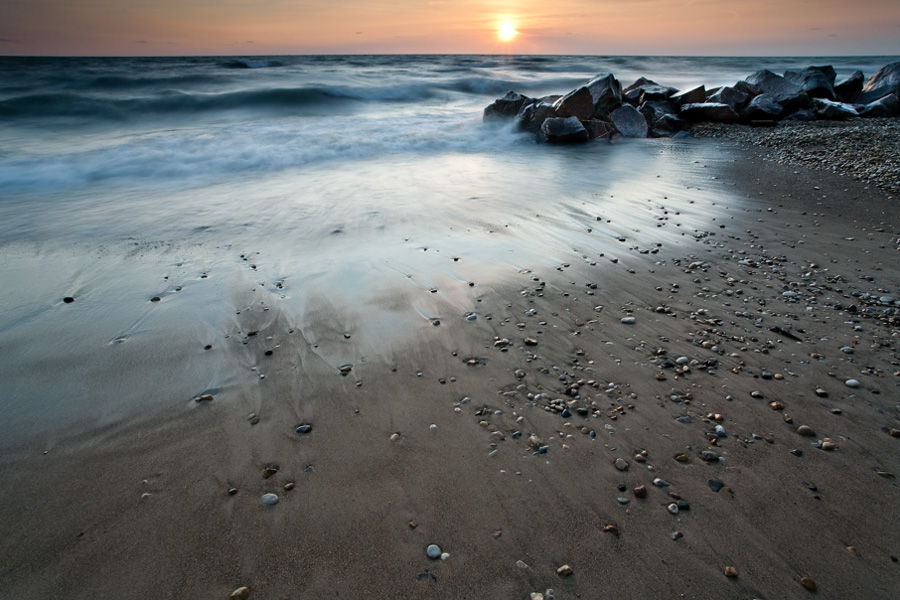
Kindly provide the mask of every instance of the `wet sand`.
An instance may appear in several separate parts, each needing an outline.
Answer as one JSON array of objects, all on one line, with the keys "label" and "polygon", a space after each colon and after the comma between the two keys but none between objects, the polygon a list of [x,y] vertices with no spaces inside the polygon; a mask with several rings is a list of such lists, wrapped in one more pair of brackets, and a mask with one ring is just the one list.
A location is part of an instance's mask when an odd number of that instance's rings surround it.
[{"label": "wet sand", "polygon": [[[225,598],[244,585],[252,598],[530,598],[534,592],[557,598],[802,598],[805,576],[825,598],[891,598],[900,587],[900,550],[895,524],[900,519],[897,306],[884,297],[900,298],[897,210],[885,194],[835,174],[767,162],[722,145],[723,161],[672,197],[637,198],[629,215],[566,207],[548,237],[567,230],[542,262],[525,248],[503,266],[405,238],[397,245],[430,259],[381,292],[364,308],[297,283],[289,261],[228,247],[173,266],[152,291],[96,274],[107,267],[132,283],[151,274],[135,254],[126,274],[119,256],[77,254],[35,282],[26,273],[46,257],[6,247],[6,278],[54,300],[26,312],[3,332],[8,396],[27,403],[29,385],[39,406],[10,411],[1,457],[0,596],[12,598]],[[103,320],[111,301],[142,307],[127,330]],[[430,543],[450,555],[436,561],[425,556]],[[277,506],[262,505],[264,493],[278,494]],[[91,393],[104,398],[98,409],[89,407]]]}]

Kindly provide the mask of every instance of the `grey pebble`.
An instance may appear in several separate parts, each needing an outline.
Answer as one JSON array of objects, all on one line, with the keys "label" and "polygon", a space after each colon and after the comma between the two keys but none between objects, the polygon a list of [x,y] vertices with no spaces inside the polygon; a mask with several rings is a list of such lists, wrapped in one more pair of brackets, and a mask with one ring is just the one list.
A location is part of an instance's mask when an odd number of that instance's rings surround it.
[{"label": "grey pebble", "polygon": [[435,544],[431,544],[426,548],[426,552],[427,556],[431,559],[436,560],[441,557],[441,550],[439,546]]},{"label": "grey pebble", "polygon": [[724,483],[718,480],[714,479],[709,479],[707,483],[710,488],[713,492],[717,493],[724,487]]},{"label": "grey pebble", "polygon": [[852,388],[856,388],[860,387],[860,383],[858,380],[854,379],[849,379],[845,381],[845,385]]},{"label": "grey pebble", "polygon": [[271,493],[267,493],[262,496],[262,503],[267,506],[272,506],[276,505],[279,501],[278,495]]},{"label": "grey pebble", "polygon": [[636,323],[636,318],[634,317],[625,317],[621,319],[621,323],[626,324],[632,324]]}]

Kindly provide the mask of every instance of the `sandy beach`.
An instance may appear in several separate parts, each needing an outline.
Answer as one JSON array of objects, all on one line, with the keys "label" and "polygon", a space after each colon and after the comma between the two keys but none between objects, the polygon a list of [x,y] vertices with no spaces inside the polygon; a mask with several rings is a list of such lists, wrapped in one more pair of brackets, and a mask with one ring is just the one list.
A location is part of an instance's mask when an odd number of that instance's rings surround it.
[{"label": "sandy beach", "polygon": [[[15,243],[3,249],[5,303],[18,316],[2,331],[5,388],[21,407],[8,415],[0,456],[0,596],[13,599],[182,598],[252,598],[628,598],[894,598],[900,586],[900,487],[900,405],[898,399],[900,308],[900,222],[892,192],[827,170],[772,160],[725,140],[699,140],[711,162],[694,161],[646,179],[653,192],[627,187],[627,210],[552,196],[529,218],[529,235],[515,238],[516,223],[484,222],[470,232],[450,231],[436,217],[436,235],[395,235],[396,253],[417,253],[413,268],[392,277],[363,261],[322,294],[288,258],[246,247],[178,249],[142,242],[130,252],[92,247],[50,257]],[[507,260],[478,260],[501,239]],[[446,556],[430,560],[425,549],[433,543]],[[362,305],[356,287],[377,291]],[[329,262],[320,256],[319,275],[328,278]],[[277,494],[277,505],[264,505],[263,494]]]}]

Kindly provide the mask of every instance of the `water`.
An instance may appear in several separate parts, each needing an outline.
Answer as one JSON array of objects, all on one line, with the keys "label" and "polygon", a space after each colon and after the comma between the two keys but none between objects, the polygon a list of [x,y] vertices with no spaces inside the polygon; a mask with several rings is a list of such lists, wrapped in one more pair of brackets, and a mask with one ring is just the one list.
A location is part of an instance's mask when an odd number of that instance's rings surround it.
[{"label": "water", "polygon": [[[684,233],[710,227],[724,193],[709,186],[711,172],[732,158],[702,140],[627,140],[576,147],[547,147],[501,123],[482,124],[482,108],[510,89],[535,96],[568,91],[600,72],[613,72],[625,86],[641,75],[680,89],[731,84],[760,68],[776,70],[831,63],[841,78],[860,68],[869,76],[891,58],[762,58],[422,56],[306,56],[302,57],[69,59],[0,58],[0,357],[0,408],[8,431],[34,431],[75,417],[110,423],[142,413],[149,402],[191,398],[201,390],[235,389],[250,365],[198,359],[195,353],[212,339],[219,345],[244,331],[248,312],[272,309],[314,345],[319,360],[333,367],[381,352],[395,340],[436,319],[460,319],[477,308],[472,297],[497,284],[583,256],[599,256],[621,247],[620,237],[637,246],[677,243]],[[332,341],[351,329],[357,356]]]}]

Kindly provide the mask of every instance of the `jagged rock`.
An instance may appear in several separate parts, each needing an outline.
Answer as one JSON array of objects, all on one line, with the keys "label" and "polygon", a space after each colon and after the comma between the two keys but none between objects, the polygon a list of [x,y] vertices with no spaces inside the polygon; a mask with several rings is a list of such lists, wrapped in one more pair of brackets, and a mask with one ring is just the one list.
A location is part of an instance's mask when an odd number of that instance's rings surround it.
[{"label": "jagged rock", "polygon": [[704,85],[700,86],[673,96],[669,100],[680,106],[691,104],[704,103],[706,100],[706,90]]},{"label": "jagged rock", "polygon": [[862,71],[857,70],[846,79],[838,83],[834,87],[835,99],[845,103],[852,103],[856,101],[862,90],[865,79]]},{"label": "jagged rock", "polygon": [[666,100],[652,100],[642,103],[639,109],[651,127],[660,119],[666,115],[678,115],[679,109],[673,102]]},{"label": "jagged rock", "polygon": [[623,90],[624,100],[634,106],[639,106],[647,101],[658,100],[665,100],[679,91],[674,88],[663,86],[647,78],[641,77],[632,84]]},{"label": "jagged rock", "polygon": [[746,79],[747,82],[759,88],[763,93],[782,106],[787,113],[809,107],[809,97],[799,86],[768,70],[762,70],[756,72]]},{"label": "jagged rock", "polygon": [[564,118],[569,117],[575,117],[581,120],[588,120],[592,118],[594,114],[594,98],[590,91],[585,85],[564,95],[553,104],[553,110],[556,116]]},{"label": "jagged rock", "polygon": [[526,131],[534,133],[538,133],[544,120],[554,115],[554,111],[552,106],[542,101],[536,101],[529,104],[525,104],[516,116],[516,122],[517,128],[521,131]]},{"label": "jagged rock", "polygon": [[785,117],[785,120],[789,120],[798,121],[808,122],[817,120],[816,114],[814,110],[810,108],[806,108],[795,112]]},{"label": "jagged rock", "polygon": [[596,119],[593,119],[582,123],[587,131],[591,139],[601,139],[610,140],[615,133],[615,128],[608,122]]},{"label": "jagged rock", "polygon": [[749,103],[750,99],[749,95],[743,92],[737,90],[731,87],[726,86],[721,88],[707,99],[708,102],[726,104],[732,108],[737,113]]},{"label": "jagged rock", "polygon": [[648,125],[644,115],[635,108],[629,104],[624,104],[612,111],[609,115],[610,120],[615,128],[623,137],[634,138],[646,138],[648,131]]},{"label": "jagged rock", "polygon": [[673,114],[666,114],[655,121],[652,126],[652,133],[659,137],[671,137],[684,132],[691,126],[689,122]]},{"label": "jagged rock", "polygon": [[900,97],[900,62],[896,62],[884,66],[869,79],[863,88],[862,92],[856,101],[863,104],[868,104],[892,93]]},{"label": "jagged rock", "polygon": [[854,118],[858,116],[857,111],[850,105],[837,102],[821,98],[814,98],[812,108],[819,119],[836,120],[844,120],[850,118]]},{"label": "jagged rock", "polygon": [[514,91],[509,91],[505,96],[496,100],[484,109],[483,117],[483,121],[503,119],[510,119],[516,117],[523,105],[528,102],[533,100]]},{"label": "jagged rock", "polygon": [[866,105],[859,111],[860,116],[869,118],[876,117],[891,117],[900,116],[900,100],[896,94],[890,94]]},{"label": "jagged rock", "polygon": [[749,120],[768,120],[777,119],[784,113],[784,108],[768,94],[762,94],[753,98],[742,112],[742,117]]},{"label": "jagged rock", "polygon": [[581,143],[589,141],[590,137],[588,132],[576,116],[566,117],[551,117],[544,120],[541,126],[541,138],[548,143],[559,144]]},{"label": "jagged rock", "polygon": [[762,94],[763,92],[760,88],[747,82],[742,80],[737,82],[734,86],[731,86],[736,90],[745,93],[751,99]]},{"label": "jagged rock", "polygon": [[801,70],[789,70],[784,72],[784,78],[790,82],[796,84],[809,96],[815,98],[822,98],[833,100],[835,96],[833,88],[836,76],[835,70],[830,65],[818,67],[814,65]]},{"label": "jagged rock", "polygon": [[694,103],[682,105],[680,116],[683,118],[693,122],[733,122],[738,120],[739,116],[728,104],[703,102],[705,103]]},{"label": "jagged rock", "polygon": [[606,118],[610,112],[622,104],[622,89],[621,85],[612,74],[597,74],[586,86],[590,91],[594,100],[594,118]]}]

